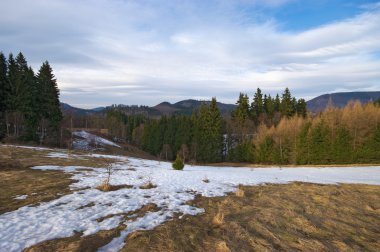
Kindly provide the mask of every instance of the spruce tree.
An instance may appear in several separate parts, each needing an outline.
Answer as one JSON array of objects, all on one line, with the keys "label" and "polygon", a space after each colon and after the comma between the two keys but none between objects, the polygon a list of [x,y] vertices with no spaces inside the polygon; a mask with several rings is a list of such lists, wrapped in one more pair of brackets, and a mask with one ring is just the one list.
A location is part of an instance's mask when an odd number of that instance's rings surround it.
[{"label": "spruce tree", "polygon": [[273,98],[269,95],[267,98],[265,105],[265,110],[269,118],[273,118],[275,110],[275,103]]},{"label": "spruce tree", "polygon": [[331,144],[329,130],[326,125],[323,121],[320,121],[315,127],[311,129],[310,148],[310,161],[314,164],[328,164],[330,161],[330,152]]},{"label": "spruce tree", "polygon": [[307,105],[305,100],[301,98],[297,101],[296,110],[298,115],[301,116],[305,118],[307,115]]},{"label": "spruce tree", "polygon": [[351,163],[352,161],[352,139],[348,130],[342,126],[337,129],[335,138],[332,146],[332,150],[334,154],[332,158],[334,162],[339,164],[346,163]]},{"label": "spruce tree", "polygon": [[256,151],[257,151],[257,155],[256,153],[257,160],[261,163],[270,164],[274,162],[274,157],[275,153],[274,146],[275,144],[273,138],[270,136],[266,136],[264,140],[259,145]]},{"label": "spruce tree", "polygon": [[8,80],[8,99],[6,100],[7,106],[7,111],[10,112],[14,112],[16,109],[16,99],[17,95],[16,90],[15,84],[16,86],[18,73],[16,62],[14,59],[13,54],[9,54],[8,61],[7,82]]},{"label": "spruce tree", "polygon": [[194,124],[194,140],[192,144],[192,156],[194,157],[195,161],[206,162],[208,161],[209,156],[208,156],[211,151],[210,148],[210,143],[208,139],[210,138],[210,127],[211,121],[210,123],[211,118],[209,116],[209,108],[206,104],[202,104],[198,111],[194,112],[192,119]]},{"label": "spruce tree", "polygon": [[288,88],[287,87],[282,95],[282,96],[280,108],[281,115],[287,117],[291,117],[294,113],[295,110],[294,105],[294,101]]},{"label": "spruce tree", "polygon": [[301,165],[310,163],[310,143],[309,134],[311,126],[311,123],[307,122],[302,128],[297,138],[296,151],[295,153],[296,157],[296,163]]},{"label": "spruce tree", "polygon": [[193,117],[194,127],[194,140],[192,145],[192,149],[193,155],[197,161],[204,162],[218,162],[222,160],[223,149],[224,141],[223,143],[222,124],[222,117],[218,108],[217,103],[215,98],[213,98],[209,106],[203,104],[198,111],[194,113]]},{"label": "spruce tree", "polygon": [[257,90],[255,94],[254,93],[253,101],[251,104],[251,111],[252,119],[257,122],[258,122],[259,117],[264,111],[263,96],[260,88],[257,88]]},{"label": "spruce tree", "polygon": [[16,79],[14,85],[16,95],[15,98],[15,106],[17,111],[21,112],[24,110],[26,97],[28,94],[28,82],[29,72],[28,74],[29,68],[26,59],[22,53],[20,52],[15,59],[17,71],[16,75]]},{"label": "spruce tree", "polygon": [[7,60],[3,53],[1,51],[0,53],[0,140],[5,137],[6,133],[6,122],[5,120],[7,108],[7,102],[9,94],[9,90],[7,76]]},{"label": "spruce tree", "polygon": [[38,124],[41,118],[41,105],[39,102],[40,93],[40,89],[38,88],[36,78],[32,69],[30,67],[26,74],[25,91],[23,96],[23,100],[21,109],[20,109],[24,116],[25,120],[25,132],[23,132],[23,136],[25,140],[29,140],[36,141],[38,140],[37,136],[37,132]]},{"label": "spruce tree", "polygon": [[249,99],[247,95],[247,94],[240,93],[238,101],[236,103],[237,107],[236,108],[233,112],[232,114],[232,118],[237,122],[241,124],[242,124],[248,119],[249,115]]},{"label": "spruce tree", "polygon": [[278,94],[276,94],[276,96],[274,100],[274,108],[275,112],[280,112],[281,104],[280,98]]},{"label": "spruce tree", "polygon": [[43,90],[44,97],[41,97],[42,104],[41,108],[43,117],[48,118],[50,131],[55,135],[57,134],[60,123],[63,117],[60,108],[59,95],[59,91],[56,80],[48,61],[45,61],[40,68],[37,77],[38,84],[40,89]]},{"label": "spruce tree", "polygon": [[220,112],[219,108],[217,107],[217,103],[216,98],[212,98],[209,111],[210,115],[210,120],[211,126],[210,124],[211,146],[211,156],[209,161],[212,162],[219,162],[222,160],[224,141],[222,130],[223,119]]}]

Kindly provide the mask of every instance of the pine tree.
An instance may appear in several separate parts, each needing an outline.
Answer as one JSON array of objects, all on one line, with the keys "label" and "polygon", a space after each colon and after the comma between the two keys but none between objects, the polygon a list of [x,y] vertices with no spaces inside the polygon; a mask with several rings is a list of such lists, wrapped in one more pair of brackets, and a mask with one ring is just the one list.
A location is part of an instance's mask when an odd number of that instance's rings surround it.
[{"label": "pine tree", "polygon": [[204,162],[219,162],[222,160],[223,148],[224,144],[223,140],[222,127],[222,117],[218,108],[217,103],[215,98],[213,98],[209,106],[203,104],[197,112],[195,112],[192,118],[194,125],[194,139],[192,145],[192,150],[193,156],[197,161]]},{"label": "pine tree", "polygon": [[176,158],[173,164],[172,163],[172,168],[175,170],[183,170],[184,166],[184,163],[179,154],[177,154]]},{"label": "pine tree", "polygon": [[9,94],[9,90],[7,76],[7,69],[8,67],[6,58],[2,52],[0,52],[0,140],[5,137],[6,133],[6,120],[7,102]]},{"label": "pine tree", "polygon": [[36,79],[33,71],[30,67],[26,74],[26,79],[24,88],[25,90],[23,97],[22,107],[20,109],[24,116],[25,120],[25,132],[23,132],[23,136],[25,140],[37,141],[37,132],[38,124],[41,118],[41,105],[39,102],[40,93],[40,89],[38,88]]},{"label": "pine tree", "polygon": [[266,136],[264,140],[259,145],[257,149],[257,155],[256,153],[257,159],[260,163],[264,163],[269,164],[274,162],[274,152],[275,154],[274,147],[275,144],[273,138],[269,136]]},{"label": "pine tree", "polygon": [[297,101],[296,110],[298,115],[304,117],[304,119],[307,115],[307,105],[305,100],[304,99],[300,99]]},{"label": "pine tree", "polygon": [[333,158],[334,162],[339,164],[346,163],[351,163],[352,161],[352,145],[351,141],[352,141],[349,131],[345,128],[341,127],[337,129],[336,136],[333,143],[332,148],[332,149],[334,153]]},{"label": "pine tree", "polygon": [[301,165],[310,163],[310,145],[309,132],[311,127],[311,123],[306,123],[301,130],[297,138],[296,151],[296,163]]},{"label": "pine tree", "polygon": [[282,116],[290,117],[293,115],[295,110],[294,105],[294,101],[288,88],[287,87],[282,95],[281,103],[280,107],[280,111]]},{"label": "pine tree", "polygon": [[40,68],[37,77],[38,84],[41,90],[43,90],[44,97],[41,97],[42,105],[41,109],[43,117],[47,118],[49,121],[49,127],[52,134],[55,135],[57,134],[60,123],[63,117],[60,108],[59,95],[59,91],[55,77],[53,73],[52,74],[52,69],[47,61],[45,61]]},{"label": "pine tree", "polygon": [[15,85],[16,85],[18,73],[16,62],[12,54],[10,54],[8,58],[8,69],[7,73],[8,89],[8,99],[6,100],[7,106],[7,111],[10,112],[14,112],[16,109],[16,95],[17,97],[16,89]]},{"label": "pine tree", "polygon": [[21,111],[23,111],[25,106],[25,101],[28,91],[28,82],[29,72],[28,74],[29,68],[26,59],[22,53],[20,52],[17,56],[15,60],[16,64],[17,72],[16,80],[14,84],[16,96],[15,103],[16,110]]},{"label": "pine tree", "polygon": [[281,104],[280,98],[278,94],[276,94],[276,96],[274,100],[274,111],[276,112],[280,112]]},{"label": "pine tree", "polygon": [[254,95],[253,101],[251,104],[251,115],[253,120],[257,122],[261,114],[264,113],[264,107],[263,100],[263,96],[260,88],[257,88],[257,90],[255,94]]},{"label": "pine tree", "polygon": [[379,163],[380,161],[380,124],[379,122],[374,130],[374,131],[367,140],[357,151],[358,153],[355,161],[357,162],[364,163]]},{"label": "pine tree", "polygon": [[209,140],[208,142],[209,134],[209,124],[210,126],[209,109],[206,104],[202,104],[198,111],[194,112],[194,114],[192,118],[194,126],[194,139],[192,145],[192,155],[195,161],[207,162],[208,158],[208,153],[210,152],[209,147]]},{"label": "pine tree", "polygon": [[239,98],[236,104],[237,106],[235,110],[233,111],[232,116],[232,117],[237,123],[242,124],[248,119],[249,115],[249,99],[247,95],[247,94],[240,93]]},{"label": "pine tree", "polygon": [[221,115],[220,111],[217,106],[217,103],[216,98],[212,98],[212,100],[210,105],[210,109],[211,127],[210,125],[211,131],[210,133],[211,137],[211,153],[210,162],[220,162],[222,159],[224,140],[222,132],[222,129],[223,119]]},{"label": "pine tree", "polygon": [[274,99],[269,95],[267,99],[266,105],[265,106],[265,110],[269,118],[273,118],[275,110],[275,106]]},{"label": "pine tree", "polygon": [[315,127],[311,129],[310,150],[310,161],[314,164],[328,164],[330,161],[330,152],[331,144],[329,136],[329,131],[327,127],[323,121],[320,121]]}]

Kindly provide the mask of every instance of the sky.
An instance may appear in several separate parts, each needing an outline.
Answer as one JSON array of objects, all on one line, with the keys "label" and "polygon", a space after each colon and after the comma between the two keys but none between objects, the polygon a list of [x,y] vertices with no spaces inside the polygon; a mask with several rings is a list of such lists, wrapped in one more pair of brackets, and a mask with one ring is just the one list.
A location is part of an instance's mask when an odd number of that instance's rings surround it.
[{"label": "sky", "polygon": [[252,97],[257,87],[270,94],[282,93],[287,86],[297,98],[310,99],[321,94],[348,91],[380,91],[380,1],[361,0],[119,0],[0,0],[0,50],[5,54],[22,52],[34,70],[38,70],[43,61],[48,60],[54,71],[61,94],[61,101],[82,108],[90,108],[114,104],[141,105],[152,106],[164,101],[175,102],[186,99],[208,100],[213,97],[222,102],[235,103],[241,91]]}]

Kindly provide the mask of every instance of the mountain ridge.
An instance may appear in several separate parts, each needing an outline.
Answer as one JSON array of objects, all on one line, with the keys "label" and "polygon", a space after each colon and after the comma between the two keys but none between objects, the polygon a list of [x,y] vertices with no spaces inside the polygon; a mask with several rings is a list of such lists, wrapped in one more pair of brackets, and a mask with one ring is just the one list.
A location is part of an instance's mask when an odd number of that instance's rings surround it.
[{"label": "mountain ridge", "polygon": [[380,91],[373,91],[369,92],[361,91],[359,92],[339,92],[321,95],[314,98],[308,101],[307,102],[307,106],[309,111],[315,112],[319,112],[325,109],[329,105],[340,108],[345,106],[351,101],[359,101],[363,104],[380,99]]},{"label": "mountain ridge", "polygon": [[[188,99],[172,103],[165,101],[151,107],[147,106],[127,105],[120,105],[115,106],[127,114],[145,114],[154,117],[165,115],[180,114],[189,115],[203,104],[209,104],[211,101],[206,101],[191,99]],[[348,104],[349,101],[359,101],[363,104],[380,99],[380,91],[371,91],[369,92],[362,91],[358,92],[340,92],[325,94],[316,97],[307,101],[307,106],[308,110],[315,113],[323,110],[330,104],[336,107],[343,107]],[[64,114],[85,115],[89,115],[104,112],[107,108],[111,108],[113,106],[99,107],[91,109],[84,109],[75,107],[65,103],[61,103],[61,109]],[[229,114],[236,108],[236,104],[230,104],[217,102],[217,105],[223,115]]]}]

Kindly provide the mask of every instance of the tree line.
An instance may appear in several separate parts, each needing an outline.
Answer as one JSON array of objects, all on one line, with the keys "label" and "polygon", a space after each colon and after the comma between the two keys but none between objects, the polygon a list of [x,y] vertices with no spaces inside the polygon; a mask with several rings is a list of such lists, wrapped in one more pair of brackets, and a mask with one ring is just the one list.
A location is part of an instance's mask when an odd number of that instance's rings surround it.
[{"label": "tree line", "polygon": [[[259,88],[254,95],[251,105],[246,94],[240,94],[236,108],[229,118],[222,118],[218,109],[214,98],[209,106],[204,104],[190,116],[179,116],[163,117],[157,120],[148,120],[138,127],[142,139],[139,146],[152,154],[168,160],[173,160],[177,154],[186,161],[206,163],[225,161],[270,164],[297,164],[301,165],[310,164],[380,163],[380,101],[373,102],[363,105],[358,102],[352,102],[343,108],[329,107],[324,111],[315,115],[307,112],[306,103],[303,99],[296,100],[291,94],[289,89],[285,89],[281,96],[277,95],[274,99],[269,96],[262,95]],[[267,106],[269,98],[275,105],[271,111],[272,105]]]},{"label": "tree line", "polygon": [[62,118],[59,100],[59,91],[53,71],[48,61],[43,62],[36,75],[30,65],[29,67],[25,57],[21,52],[15,57],[10,53],[7,59],[1,51],[0,53],[0,139],[6,137],[10,139],[20,139],[26,141],[31,141],[42,142],[48,140],[57,143],[58,139],[59,128]]},{"label": "tree line", "polygon": [[205,103],[190,116],[179,116],[163,117],[158,120],[150,120],[144,124],[142,137],[141,148],[164,159],[171,160],[178,154],[186,161],[207,163],[225,161],[234,161],[239,162],[252,160],[250,150],[253,146],[247,143],[251,141],[256,131],[256,126],[263,122],[269,125],[274,125],[283,117],[291,117],[295,115],[306,117],[307,113],[305,100],[293,98],[287,87],[281,96],[277,95],[274,99],[269,95],[263,94],[258,88],[250,104],[248,94],[240,94],[237,102],[237,106],[229,118],[223,118],[216,104],[216,100],[214,97],[210,104]]},{"label": "tree line", "polygon": [[289,164],[336,164],[359,163],[379,163],[380,159],[380,107],[374,103],[370,103],[363,105],[358,102],[353,102],[341,109],[330,107],[316,116],[311,116],[304,118],[297,117],[289,118],[285,118],[275,127],[269,127],[263,126],[258,131],[255,143],[255,158],[257,162],[264,163]]},{"label": "tree line", "polygon": [[223,119],[217,105],[216,100],[214,97],[209,105],[205,103],[190,116],[179,116],[163,117],[158,120],[151,120],[144,125],[142,141],[141,145],[142,149],[167,160],[172,160],[178,153],[184,161],[203,162],[218,162],[222,161],[224,144],[223,135]]}]

